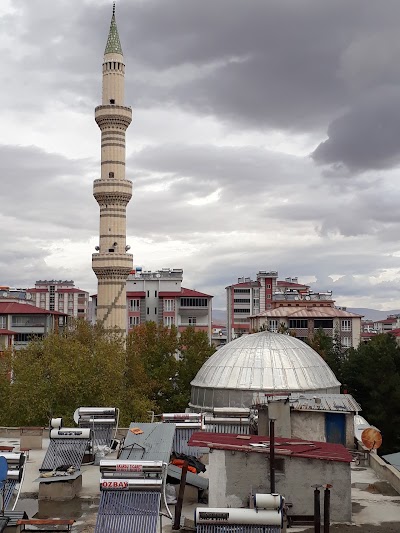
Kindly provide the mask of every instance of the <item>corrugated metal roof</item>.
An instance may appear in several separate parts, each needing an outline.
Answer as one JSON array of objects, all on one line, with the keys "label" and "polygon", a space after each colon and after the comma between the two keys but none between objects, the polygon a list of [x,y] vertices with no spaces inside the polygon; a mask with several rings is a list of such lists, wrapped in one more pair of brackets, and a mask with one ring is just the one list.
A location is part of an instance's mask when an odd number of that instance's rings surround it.
[{"label": "corrugated metal roof", "polygon": [[[175,424],[171,423],[166,424],[160,423],[135,423],[131,423],[124,442],[123,449],[119,458],[133,460],[137,461],[142,460],[157,460],[169,463],[175,431]],[[144,432],[142,434],[136,435],[129,430],[133,428],[138,428]]]},{"label": "corrugated metal roof", "polygon": [[256,393],[253,398],[255,406],[260,405],[265,405],[277,401],[289,399],[290,406],[293,410],[335,412],[341,412],[356,413],[362,411],[361,407],[350,394],[323,394],[319,395],[294,393],[289,395],[274,395],[262,394]]},{"label": "corrugated metal roof", "polygon": [[[275,454],[299,458],[307,458],[331,461],[336,461],[349,463],[353,460],[349,452],[343,445],[297,439],[275,438]],[[242,435],[196,432],[189,441],[189,445],[198,446],[206,446],[213,449],[233,450],[237,451],[270,454],[269,437],[249,435],[244,441]],[[263,447],[253,445],[265,445]]]},{"label": "corrugated metal roof", "polygon": [[382,457],[385,461],[400,471],[400,452],[396,452],[398,453],[395,453],[384,455]]},{"label": "corrugated metal roof", "polygon": [[223,389],[257,391],[286,392],[324,390],[335,392],[340,385],[329,367],[318,353],[313,350],[310,346],[298,339],[287,335],[265,331],[256,334],[246,335],[232,341],[221,348],[206,361],[191,383],[192,387],[215,389]]},{"label": "corrugated metal roof", "polygon": [[282,318],[286,317],[295,318],[332,318],[336,317],[343,318],[355,318],[364,316],[328,306],[318,307],[301,307],[283,306],[273,309],[264,311],[256,315],[252,315],[252,317],[261,317]]}]

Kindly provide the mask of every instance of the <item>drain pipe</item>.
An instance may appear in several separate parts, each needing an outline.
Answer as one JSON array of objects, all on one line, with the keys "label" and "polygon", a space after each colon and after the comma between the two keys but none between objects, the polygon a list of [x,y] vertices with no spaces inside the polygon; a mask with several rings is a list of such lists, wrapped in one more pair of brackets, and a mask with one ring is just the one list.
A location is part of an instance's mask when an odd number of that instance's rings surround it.
[{"label": "drain pipe", "polygon": [[333,486],[329,484],[328,483],[325,487],[324,494],[324,528],[323,533],[329,533],[330,531],[330,488]]},{"label": "drain pipe", "polygon": [[319,490],[322,485],[313,485],[314,491],[314,533],[321,533],[321,519],[320,498],[320,490]]},{"label": "drain pipe", "polygon": [[275,485],[275,418],[270,418],[269,426],[270,448],[270,490],[271,494],[276,494]]}]

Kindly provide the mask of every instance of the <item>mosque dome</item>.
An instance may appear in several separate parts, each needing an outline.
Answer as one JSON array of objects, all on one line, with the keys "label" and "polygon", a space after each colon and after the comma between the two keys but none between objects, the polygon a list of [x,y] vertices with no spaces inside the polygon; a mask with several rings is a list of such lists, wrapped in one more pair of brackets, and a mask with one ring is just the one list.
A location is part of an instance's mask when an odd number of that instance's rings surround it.
[{"label": "mosque dome", "polygon": [[319,354],[304,342],[292,336],[265,331],[258,333],[245,335],[232,341],[221,348],[207,360],[191,383],[192,389],[190,407],[195,410],[211,410],[216,407],[251,407],[254,393],[286,393],[295,392],[331,394],[340,393],[340,384],[329,367]]}]

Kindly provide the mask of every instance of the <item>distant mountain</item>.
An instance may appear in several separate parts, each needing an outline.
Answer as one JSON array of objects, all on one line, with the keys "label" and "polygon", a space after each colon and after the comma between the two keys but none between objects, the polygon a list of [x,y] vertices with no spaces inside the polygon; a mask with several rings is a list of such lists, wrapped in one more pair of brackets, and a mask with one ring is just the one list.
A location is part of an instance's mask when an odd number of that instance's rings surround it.
[{"label": "distant mountain", "polygon": [[224,309],[212,309],[212,320],[214,324],[222,325],[226,325],[227,319],[226,310]]},{"label": "distant mountain", "polygon": [[369,319],[375,321],[385,319],[389,315],[400,314],[400,310],[392,310],[382,311],[374,309],[364,308],[353,308],[347,307],[347,311],[358,314],[363,315],[365,320]]},{"label": "distant mountain", "polygon": [[[353,308],[347,307],[347,311],[358,314],[363,315],[364,319],[374,320],[375,321],[385,319],[389,315],[400,314],[400,310],[392,310],[382,311],[374,309],[366,308]],[[212,309],[212,319],[213,323],[222,325],[226,325],[227,318],[225,309]]]}]

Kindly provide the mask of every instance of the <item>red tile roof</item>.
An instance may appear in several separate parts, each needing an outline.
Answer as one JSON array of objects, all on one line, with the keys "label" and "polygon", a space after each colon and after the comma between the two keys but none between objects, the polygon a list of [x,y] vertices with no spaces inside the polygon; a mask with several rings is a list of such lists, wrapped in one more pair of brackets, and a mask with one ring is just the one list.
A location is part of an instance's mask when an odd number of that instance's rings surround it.
[{"label": "red tile roof", "polygon": [[0,314],[23,314],[27,315],[30,314],[42,314],[47,315],[49,314],[61,316],[67,316],[67,314],[56,311],[51,311],[37,307],[32,305],[10,302],[0,302]]},{"label": "red tile roof", "polygon": [[4,329],[0,329],[0,335],[15,335],[18,333],[10,330]]},{"label": "red tile roof", "polygon": [[[349,452],[343,445],[297,439],[275,438],[275,455],[285,455],[293,457],[315,459],[329,461],[334,461],[350,463],[352,461],[352,457]],[[188,443],[190,446],[205,447],[216,449],[240,451],[247,453],[269,453],[269,437],[249,435],[249,439],[244,440],[240,439],[243,435],[201,432],[197,432],[193,434]],[[260,444],[265,442],[268,446],[264,448],[250,446],[250,444]]]},{"label": "red tile roof", "polygon": [[181,296],[188,297],[194,296],[195,297],[202,297],[213,298],[213,296],[200,292],[191,289],[183,288],[182,286],[181,292]]},{"label": "red tile roof", "polygon": [[213,296],[197,291],[190,289],[184,288],[182,287],[180,291],[160,291],[159,294],[160,297],[194,297],[213,298]]},{"label": "red tile roof", "polygon": [[[146,295],[145,291],[128,291],[126,294],[127,297],[135,297],[139,298],[147,296]],[[91,297],[96,296],[98,295],[94,295]]]},{"label": "red tile roof", "polygon": [[[359,318],[363,316],[329,306],[311,307],[311,302],[307,302],[308,306],[301,306],[297,307],[293,306],[284,306],[273,309],[269,309],[261,312],[256,315],[252,315],[252,317],[261,317],[282,318],[286,317],[295,318],[332,318],[336,317],[347,318]],[[322,302],[326,304],[326,301]]]},{"label": "red tile roof", "polygon": [[393,329],[388,332],[387,333],[391,334],[397,337],[400,337],[400,328],[397,328]]},{"label": "red tile roof", "polygon": [[278,279],[277,284],[277,286],[282,287],[296,288],[303,289],[308,289],[309,287],[310,286],[298,283],[283,281],[279,281]]}]

